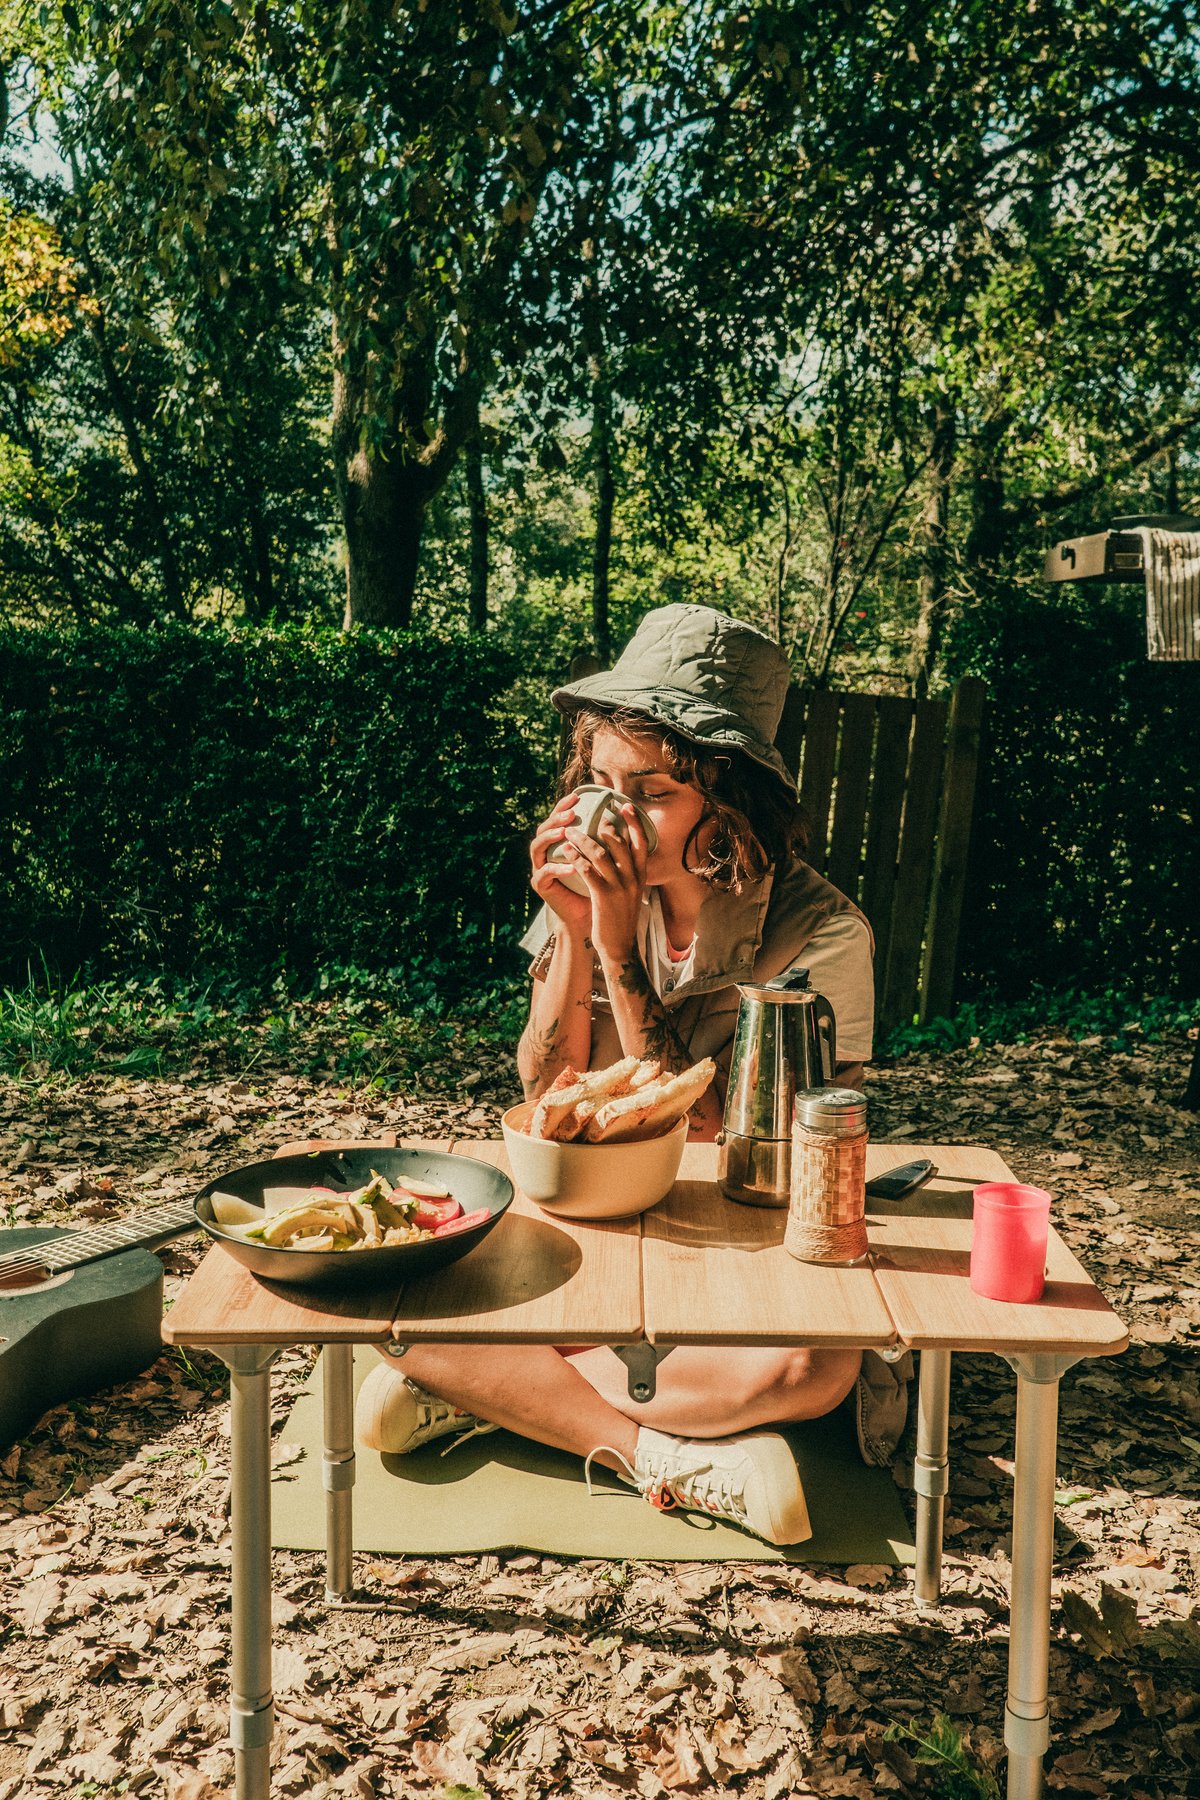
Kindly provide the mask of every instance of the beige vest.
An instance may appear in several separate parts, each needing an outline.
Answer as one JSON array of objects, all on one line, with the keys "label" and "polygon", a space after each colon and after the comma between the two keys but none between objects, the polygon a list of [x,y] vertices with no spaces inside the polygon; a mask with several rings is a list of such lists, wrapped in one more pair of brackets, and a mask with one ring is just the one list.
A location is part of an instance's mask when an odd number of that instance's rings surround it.
[{"label": "beige vest", "polygon": [[[746,885],[740,894],[712,891],[705,900],[699,918],[692,976],[661,999],[672,1027],[696,1061],[710,1055],[718,1064],[718,1090],[724,1096],[740,999],[738,982],[768,980],[796,964],[815,931],[832,917],[849,912],[864,917],[856,906],[806,864],[796,860],[784,872],[770,874],[760,883]],[[623,1057],[599,960],[595,963],[590,1067],[604,1068]],[[549,964],[554,942],[551,913],[544,907],[521,942],[534,955],[530,973],[538,977]]]}]

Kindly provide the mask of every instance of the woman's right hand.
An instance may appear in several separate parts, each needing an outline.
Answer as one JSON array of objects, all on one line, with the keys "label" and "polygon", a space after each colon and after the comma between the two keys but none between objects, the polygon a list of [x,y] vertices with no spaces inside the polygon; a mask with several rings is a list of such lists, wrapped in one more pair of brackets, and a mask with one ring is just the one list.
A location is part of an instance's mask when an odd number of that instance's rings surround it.
[{"label": "woman's right hand", "polygon": [[557,872],[574,864],[547,863],[548,852],[556,844],[565,840],[567,826],[574,822],[577,794],[570,792],[563,796],[539,827],[532,841],[530,850],[532,867],[531,886],[535,894],[562,923],[565,929],[581,939],[586,936],[591,926],[592,906],[590,895],[576,893],[557,878]]}]

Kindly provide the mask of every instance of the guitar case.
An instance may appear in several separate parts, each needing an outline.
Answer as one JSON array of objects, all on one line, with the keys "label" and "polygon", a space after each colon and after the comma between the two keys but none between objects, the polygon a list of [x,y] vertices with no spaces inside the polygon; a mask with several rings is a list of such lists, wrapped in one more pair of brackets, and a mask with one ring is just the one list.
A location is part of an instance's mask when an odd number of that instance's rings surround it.
[{"label": "guitar case", "polygon": [[[46,1411],[59,1403],[128,1381],[148,1369],[162,1350],[163,1269],[157,1256],[137,1247],[79,1267],[36,1287],[0,1289],[0,1450],[22,1437]],[[47,1227],[0,1231],[0,1252],[25,1249],[45,1240],[75,1234]]]}]

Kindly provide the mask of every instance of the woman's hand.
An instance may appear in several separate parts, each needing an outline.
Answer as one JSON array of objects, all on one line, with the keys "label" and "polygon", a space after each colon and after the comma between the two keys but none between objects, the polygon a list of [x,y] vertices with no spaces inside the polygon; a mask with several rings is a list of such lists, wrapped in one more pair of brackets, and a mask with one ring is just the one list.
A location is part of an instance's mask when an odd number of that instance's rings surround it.
[{"label": "woman's hand", "polygon": [[565,837],[576,851],[576,866],[588,885],[590,900],[592,941],[603,963],[622,966],[634,950],[648,859],[648,843],[634,807],[627,804],[620,809],[626,827],[624,834],[607,814],[595,839],[576,826],[567,826]]},{"label": "woman's hand", "polygon": [[547,855],[553,845],[563,841],[574,818],[577,795],[572,792],[564,795],[540,826],[532,841],[530,850],[532,867],[531,886],[535,894],[561,922],[567,932],[581,939],[588,934],[592,918],[592,903],[588,895],[576,893],[557,878],[559,871],[565,872],[575,866],[576,858],[569,863],[547,863]]}]

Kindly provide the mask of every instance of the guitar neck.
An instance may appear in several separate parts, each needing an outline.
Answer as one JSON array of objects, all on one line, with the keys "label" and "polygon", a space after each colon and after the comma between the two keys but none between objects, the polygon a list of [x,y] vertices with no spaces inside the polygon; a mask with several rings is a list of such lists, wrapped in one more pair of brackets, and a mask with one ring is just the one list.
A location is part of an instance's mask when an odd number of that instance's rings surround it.
[{"label": "guitar neck", "polygon": [[59,1237],[44,1239],[35,1246],[0,1257],[0,1274],[9,1265],[27,1264],[34,1255],[39,1263],[55,1272],[80,1266],[136,1246],[144,1246],[163,1241],[197,1227],[191,1199],[145,1209],[117,1222],[103,1223]]}]

